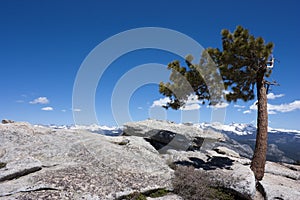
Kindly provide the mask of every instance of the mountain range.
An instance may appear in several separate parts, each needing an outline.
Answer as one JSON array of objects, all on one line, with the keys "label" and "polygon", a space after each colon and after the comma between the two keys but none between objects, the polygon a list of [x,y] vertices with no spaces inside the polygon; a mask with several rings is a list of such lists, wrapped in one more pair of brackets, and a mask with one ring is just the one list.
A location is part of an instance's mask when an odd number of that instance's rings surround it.
[{"label": "mountain range", "polygon": [[[276,129],[268,127],[268,143],[267,160],[272,161],[279,162],[294,163],[300,161],[300,131],[296,130]],[[231,139],[235,140],[241,144],[249,145],[253,150],[255,146],[256,136],[256,127],[252,124],[232,123],[228,125],[219,124],[202,123],[193,125],[203,130],[207,129],[211,129],[215,131],[220,132],[226,135]]]},{"label": "mountain range", "polygon": [[[276,129],[269,127],[268,130],[268,145],[267,160],[277,162],[294,163],[300,161],[300,131],[296,130]],[[222,133],[230,138],[231,142],[235,141],[239,143],[245,147],[249,146],[253,150],[255,146],[256,131],[256,127],[252,124],[232,123],[227,125],[223,124],[215,123],[201,123],[197,124],[189,124],[203,130],[211,130]],[[83,126],[73,125],[47,125],[50,127],[56,129],[84,129],[91,132],[106,135],[113,136],[117,136],[122,134],[122,127],[113,126],[113,127],[104,126],[96,125]],[[254,152],[249,151],[249,155]],[[251,158],[252,154],[247,157]]]}]

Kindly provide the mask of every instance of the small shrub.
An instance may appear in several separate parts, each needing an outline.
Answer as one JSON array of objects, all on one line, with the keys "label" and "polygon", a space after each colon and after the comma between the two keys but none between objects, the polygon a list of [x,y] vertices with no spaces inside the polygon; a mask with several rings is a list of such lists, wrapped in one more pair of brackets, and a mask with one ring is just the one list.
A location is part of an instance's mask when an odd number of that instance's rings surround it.
[{"label": "small shrub", "polygon": [[195,173],[195,169],[191,166],[187,167],[178,166],[178,167],[175,172],[175,177],[172,182],[174,190],[174,194],[175,193],[186,199],[194,200],[203,199],[203,200],[210,199],[213,197],[213,191],[210,189],[209,184],[209,180],[206,173]]},{"label": "small shrub", "polygon": [[138,192],[135,192],[129,195],[124,199],[128,200],[146,200],[146,197],[142,194]]},{"label": "small shrub", "polygon": [[168,191],[164,189],[160,189],[150,194],[149,196],[153,198],[162,197],[168,194]]},{"label": "small shrub", "polygon": [[229,193],[228,193],[221,188],[211,188],[215,197],[219,200],[233,200],[235,199],[234,195],[233,195]]},{"label": "small shrub", "polygon": [[172,181],[174,192],[185,199],[190,200],[209,200],[214,199],[229,200],[233,200],[234,198],[233,196],[227,193],[221,189],[216,185],[211,180],[207,172],[204,171],[196,170],[192,167],[188,167],[178,166],[175,172],[175,177]]}]

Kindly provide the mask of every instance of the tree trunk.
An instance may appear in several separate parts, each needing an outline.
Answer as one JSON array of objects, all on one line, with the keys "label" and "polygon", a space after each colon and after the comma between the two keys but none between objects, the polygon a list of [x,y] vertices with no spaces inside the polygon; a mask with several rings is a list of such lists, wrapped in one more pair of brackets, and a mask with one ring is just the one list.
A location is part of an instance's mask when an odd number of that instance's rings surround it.
[{"label": "tree trunk", "polygon": [[264,73],[260,73],[257,78],[257,90],[258,106],[257,127],[256,143],[254,151],[254,154],[252,159],[251,168],[254,173],[256,180],[258,181],[262,180],[262,179],[264,175],[266,159],[267,148],[268,126],[268,121],[267,100],[267,96],[266,89],[264,85]]}]

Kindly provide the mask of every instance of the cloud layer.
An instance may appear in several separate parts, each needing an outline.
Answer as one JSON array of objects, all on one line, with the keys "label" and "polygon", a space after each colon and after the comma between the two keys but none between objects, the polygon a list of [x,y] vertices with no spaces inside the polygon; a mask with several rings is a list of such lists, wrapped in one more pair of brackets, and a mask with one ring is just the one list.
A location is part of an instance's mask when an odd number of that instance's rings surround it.
[{"label": "cloud layer", "polygon": [[[277,114],[277,112],[285,113],[286,112],[290,112],[295,110],[300,109],[300,102],[299,100],[295,100],[294,102],[282,104],[276,105],[267,103],[268,110],[268,114]],[[272,100],[283,97],[285,95],[283,94],[279,94],[269,93],[267,96],[268,100]],[[257,110],[257,101],[255,101],[249,108],[249,109],[242,112],[245,114],[250,114],[252,110]],[[239,107],[238,105],[234,107]]]},{"label": "cloud layer", "polygon": [[224,108],[228,106],[229,106],[229,104],[225,102],[222,102],[215,105],[211,106],[207,106],[210,108],[216,108],[214,109]]},{"label": "cloud layer", "polygon": [[46,98],[48,97],[39,97],[35,99],[34,100],[29,102],[31,104],[48,104],[50,101]]},{"label": "cloud layer", "polygon": [[237,108],[245,108],[245,106],[235,104],[234,107]]},{"label": "cloud layer", "polygon": [[280,94],[276,95],[273,93],[269,93],[268,95],[267,93],[267,98],[270,99],[274,99],[279,98],[284,96],[284,94]]},{"label": "cloud layer", "polygon": [[153,101],[153,102],[151,106],[152,108],[155,107],[159,107],[166,106],[168,102],[170,102],[169,98],[167,97],[163,98],[161,98],[158,100]]},{"label": "cloud layer", "polygon": [[[202,103],[198,100],[196,95],[190,95],[186,101],[184,106],[179,109],[182,110],[197,110],[201,108],[200,103]],[[167,97],[163,98],[161,98],[158,100],[153,101],[151,108],[155,107],[159,107],[166,106],[170,101],[171,100]]]},{"label": "cloud layer", "polygon": [[[188,97],[189,98],[185,101],[185,105],[179,109],[182,110],[186,110],[184,111],[191,110],[199,110],[201,107],[202,101],[199,101],[197,96],[193,94]],[[152,108],[157,106],[159,107],[166,106],[170,101],[168,97],[167,97],[156,100],[152,103],[151,109]],[[225,102],[221,102],[213,106],[206,106],[209,108],[213,108],[217,109],[220,108],[224,108],[228,106],[229,104]]]},{"label": "cloud layer", "polygon": [[41,109],[41,110],[46,111],[52,111],[53,109],[53,107],[44,107],[42,108]]},{"label": "cloud layer", "polygon": [[[281,104],[277,105],[269,104],[269,103],[267,104],[268,108],[268,114],[277,114],[277,112],[286,113],[286,112],[290,112],[295,110],[300,109],[300,100],[296,100],[290,103]],[[250,106],[250,110],[246,110],[250,112],[248,112],[244,111],[245,115],[247,113],[251,113],[251,110],[257,110],[257,100],[255,103]]]}]

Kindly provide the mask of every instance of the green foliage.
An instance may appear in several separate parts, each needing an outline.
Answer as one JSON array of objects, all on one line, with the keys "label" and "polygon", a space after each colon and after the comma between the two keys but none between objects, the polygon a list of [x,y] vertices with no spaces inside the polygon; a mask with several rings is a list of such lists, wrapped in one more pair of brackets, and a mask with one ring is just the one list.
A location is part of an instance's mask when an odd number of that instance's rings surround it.
[{"label": "green foliage", "polygon": [[160,189],[150,194],[149,196],[153,198],[162,197],[168,194],[169,192],[167,190],[163,189]]},{"label": "green foliage", "polygon": [[234,195],[227,192],[224,189],[220,188],[211,188],[213,187],[209,188],[213,191],[214,197],[215,197],[219,200],[234,200],[236,199]]},{"label": "green foliage", "polygon": [[146,200],[146,196],[145,196],[142,194],[138,192],[135,192],[131,194],[125,197],[127,198],[124,199],[129,200]]},{"label": "green foliage", "polygon": [[273,48],[273,43],[267,43],[260,37],[256,38],[252,35],[250,35],[248,30],[240,26],[238,26],[235,31],[231,33],[227,30],[222,30],[222,40],[223,52],[216,48],[208,48],[207,51],[214,61],[219,67],[226,89],[229,89],[230,93],[225,96],[228,101],[235,101],[239,99],[246,101],[254,99],[254,86],[257,82],[257,78],[262,74],[266,77],[270,76],[272,71],[267,68],[268,59],[272,52]]},{"label": "green foliage", "polygon": [[6,164],[8,163],[0,162],[0,169],[6,167]]},{"label": "green foliage", "polygon": [[222,50],[215,48],[208,48],[202,54],[199,63],[192,63],[194,57],[190,56],[185,57],[186,66],[182,66],[178,61],[174,61],[168,64],[168,69],[172,71],[170,77],[170,82],[165,83],[161,82],[159,86],[159,92],[170,99],[169,103],[163,107],[167,108],[178,109],[184,106],[186,101],[191,94],[194,94],[202,103],[209,102],[210,105],[214,105],[225,100],[229,102],[240,100],[246,101],[253,100],[255,96],[255,85],[257,90],[258,108],[258,115],[257,122],[258,126],[256,146],[251,166],[257,180],[261,180],[264,172],[266,158],[267,134],[268,121],[267,104],[267,89],[265,88],[267,84],[265,78],[270,76],[272,72],[267,66],[269,59],[274,47],[273,43],[266,43],[262,37],[255,38],[248,30],[239,25],[233,33],[226,29],[222,30]]},{"label": "green foliage", "polygon": [[160,189],[156,190],[152,190],[144,193],[136,192],[130,194],[122,197],[119,199],[130,200],[146,200],[148,196],[149,197],[155,198],[164,196],[168,194],[169,192],[168,190],[164,189]]},{"label": "green foliage", "polygon": [[[268,59],[272,52],[273,48],[273,43],[265,43],[264,39],[260,37],[255,38],[253,35],[250,35],[248,30],[239,25],[233,33],[226,29],[222,30],[222,51],[217,48],[209,48],[204,51],[198,64],[192,62],[194,58],[190,55],[186,57],[186,66],[182,66],[179,61],[174,61],[168,64],[168,69],[172,71],[170,78],[170,82],[165,83],[161,82],[159,86],[159,92],[165,96],[170,98],[170,102],[164,108],[178,109],[182,107],[190,94],[195,94],[199,100],[203,101],[203,103],[208,102],[213,105],[225,99],[230,102],[239,100],[240,99],[246,101],[254,99],[254,87],[257,82],[257,77],[260,75],[267,77],[271,76],[271,70],[267,68]],[[222,93],[224,89],[230,92],[226,96]],[[221,83],[223,88],[219,88]]]},{"label": "green foliage", "polygon": [[[203,102],[208,101],[212,104],[219,102],[222,95],[223,87],[222,81],[216,67],[210,58],[208,53],[203,53],[202,57],[199,64],[192,64],[193,56],[187,56],[186,61],[187,67],[180,65],[179,61],[174,61],[168,64],[168,69],[172,71],[170,78],[170,82],[166,83],[161,82],[159,86],[159,92],[165,96],[170,98],[171,102],[167,104],[166,108],[178,109],[183,106],[190,94],[195,93],[197,96],[198,100],[202,100]],[[222,86],[221,88],[218,86]]]}]

